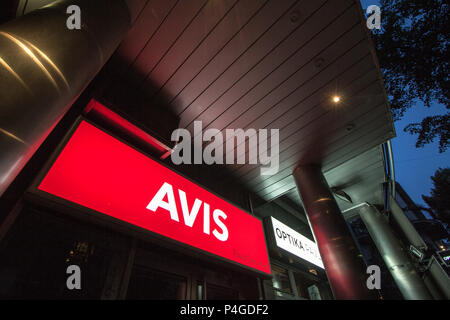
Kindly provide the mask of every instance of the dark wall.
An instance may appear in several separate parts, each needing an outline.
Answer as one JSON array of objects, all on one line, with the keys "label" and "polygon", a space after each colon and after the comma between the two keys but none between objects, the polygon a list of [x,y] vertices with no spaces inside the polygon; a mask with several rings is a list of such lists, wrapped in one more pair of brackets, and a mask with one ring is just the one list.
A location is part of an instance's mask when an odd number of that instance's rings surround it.
[{"label": "dark wall", "polygon": [[104,72],[109,74],[109,82],[102,91],[101,96],[101,100],[110,108],[116,109],[126,118],[134,123],[138,123],[141,128],[167,145],[173,148],[174,142],[170,141],[173,130],[178,129],[179,119],[167,106],[164,102],[157,104],[151,102],[151,100],[142,89],[125,81],[118,77],[115,77],[106,67]]},{"label": "dark wall", "polygon": [[19,2],[19,0],[4,0],[0,1],[0,24],[1,24],[15,17],[17,9]]},{"label": "dark wall", "polygon": [[310,228],[308,224],[306,224],[298,218],[283,209],[274,202],[270,202],[266,204],[255,209],[255,213],[259,216],[263,218],[272,216],[281,222],[287,225],[304,236],[308,238],[312,241],[315,241]]}]

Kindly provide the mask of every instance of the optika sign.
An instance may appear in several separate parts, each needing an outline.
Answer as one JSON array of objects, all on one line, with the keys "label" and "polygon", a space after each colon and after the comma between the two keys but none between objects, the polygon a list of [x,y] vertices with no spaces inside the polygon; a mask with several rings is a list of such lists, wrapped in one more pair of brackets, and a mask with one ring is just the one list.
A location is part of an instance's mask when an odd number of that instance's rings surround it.
[{"label": "optika sign", "polygon": [[[269,134],[269,129],[249,129],[245,131],[242,129],[226,129],[224,136],[220,130],[210,128],[203,132],[202,125],[202,121],[194,121],[194,136],[192,144],[191,134],[187,129],[177,129],[172,133],[171,140],[178,142],[171,155],[172,162],[177,165],[182,164],[240,164],[246,164],[246,153],[248,153],[248,164],[261,164],[260,175],[272,175],[277,173],[279,168],[279,129],[271,129]],[[248,152],[246,152],[246,139],[248,139]],[[268,148],[269,137],[270,139],[270,156]],[[208,143],[203,150],[202,147],[204,142]],[[192,162],[192,146],[193,144],[193,153],[194,157]]]},{"label": "optika sign", "polygon": [[262,222],[258,219],[236,207],[157,162],[85,121],[81,121],[76,129],[38,187],[41,195],[51,195],[63,200],[69,205],[75,204],[90,209],[89,212],[103,214],[122,222],[161,235],[189,246],[270,275],[270,269]]},{"label": "optika sign", "polygon": [[314,242],[272,217],[271,219],[277,246],[297,256],[322,268],[324,268],[320,254],[317,246]]}]

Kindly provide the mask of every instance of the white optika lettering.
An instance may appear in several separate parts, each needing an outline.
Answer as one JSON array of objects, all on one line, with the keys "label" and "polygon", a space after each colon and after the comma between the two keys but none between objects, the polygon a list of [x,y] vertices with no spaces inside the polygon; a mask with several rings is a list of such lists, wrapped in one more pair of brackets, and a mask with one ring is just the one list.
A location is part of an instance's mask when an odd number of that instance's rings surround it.
[{"label": "white optika lettering", "polygon": [[[279,129],[270,129],[270,135],[268,135],[268,129],[261,129],[257,131],[254,129],[249,129],[245,131],[242,129],[225,129],[225,140],[220,130],[210,128],[203,132],[202,125],[202,121],[194,121],[194,137],[193,141],[194,155],[193,164],[224,164],[234,164],[236,158],[236,164],[245,164],[246,158],[246,139],[248,139],[248,164],[258,164],[258,160],[262,166],[260,170],[261,175],[272,175],[278,172],[279,166]],[[192,142],[191,133],[186,129],[177,129],[172,133],[171,140],[178,142],[171,155],[171,159],[174,164],[192,164],[192,151],[191,153]],[[270,156],[268,150],[268,141],[270,137]],[[204,141],[208,143],[202,151]],[[226,153],[224,157],[224,143]]]},{"label": "white optika lettering", "polygon": [[[198,199],[195,199],[191,209],[189,209],[186,193],[182,190],[178,188],[178,197],[180,202],[184,223],[187,227],[193,227],[195,221],[203,204],[203,233],[210,235],[210,206],[209,204]],[[146,208],[154,212],[159,208],[167,210],[170,214],[171,219],[178,222],[180,221],[176,203],[174,191],[172,185],[166,182],[161,187],[147,206]],[[227,218],[227,216],[222,210],[216,209],[213,212],[213,220],[217,227],[211,233],[220,241],[226,241],[229,235],[228,230],[224,222]],[[167,201],[163,200],[167,195]]]},{"label": "white optika lettering", "polygon": [[320,267],[324,268],[322,260],[316,243],[287,226],[282,223],[273,217],[271,217],[272,224],[276,242],[277,246],[295,255]]}]

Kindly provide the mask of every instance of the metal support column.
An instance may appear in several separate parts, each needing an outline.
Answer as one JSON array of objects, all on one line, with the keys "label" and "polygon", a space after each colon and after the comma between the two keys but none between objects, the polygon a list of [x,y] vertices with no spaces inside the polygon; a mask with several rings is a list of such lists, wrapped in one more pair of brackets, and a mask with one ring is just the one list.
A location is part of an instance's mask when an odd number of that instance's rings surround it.
[{"label": "metal support column", "polygon": [[415,269],[411,261],[392,231],[387,221],[375,207],[369,204],[359,207],[360,216],[385,263],[404,298],[408,300],[426,300],[433,299],[424,282]]},{"label": "metal support column", "polygon": [[[117,47],[130,26],[130,17],[127,4],[122,0],[60,0],[0,26],[0,196],[1,196],[73,103],[108,60]],[[81,29],[69,29],[68,19],[76,12],[67,8],[74,5],[78,6],[80,15]]]},{"label": "metal support column", "polygon": [[312,230],[318,246],[333,293],[336,299],[376,299],[376,293],[369,290],[366,285],[367,274],[366,273],[366,268],[345,221],[324,177],[320,168],[313,166],[299,166],[294,170],[293,174]]}]

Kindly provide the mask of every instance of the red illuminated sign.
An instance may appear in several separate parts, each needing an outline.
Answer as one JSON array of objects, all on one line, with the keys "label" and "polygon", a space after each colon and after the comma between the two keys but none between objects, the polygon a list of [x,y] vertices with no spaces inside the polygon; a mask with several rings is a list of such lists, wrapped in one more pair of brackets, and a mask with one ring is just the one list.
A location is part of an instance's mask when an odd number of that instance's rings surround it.
[{"label": "red illuminated sign", "polygon": [[270,274],[269,260],[261,221],[211,193],[87,122],[82,120],[38,187],[40,190],[104,214],[219,256],[265,273]]}]

